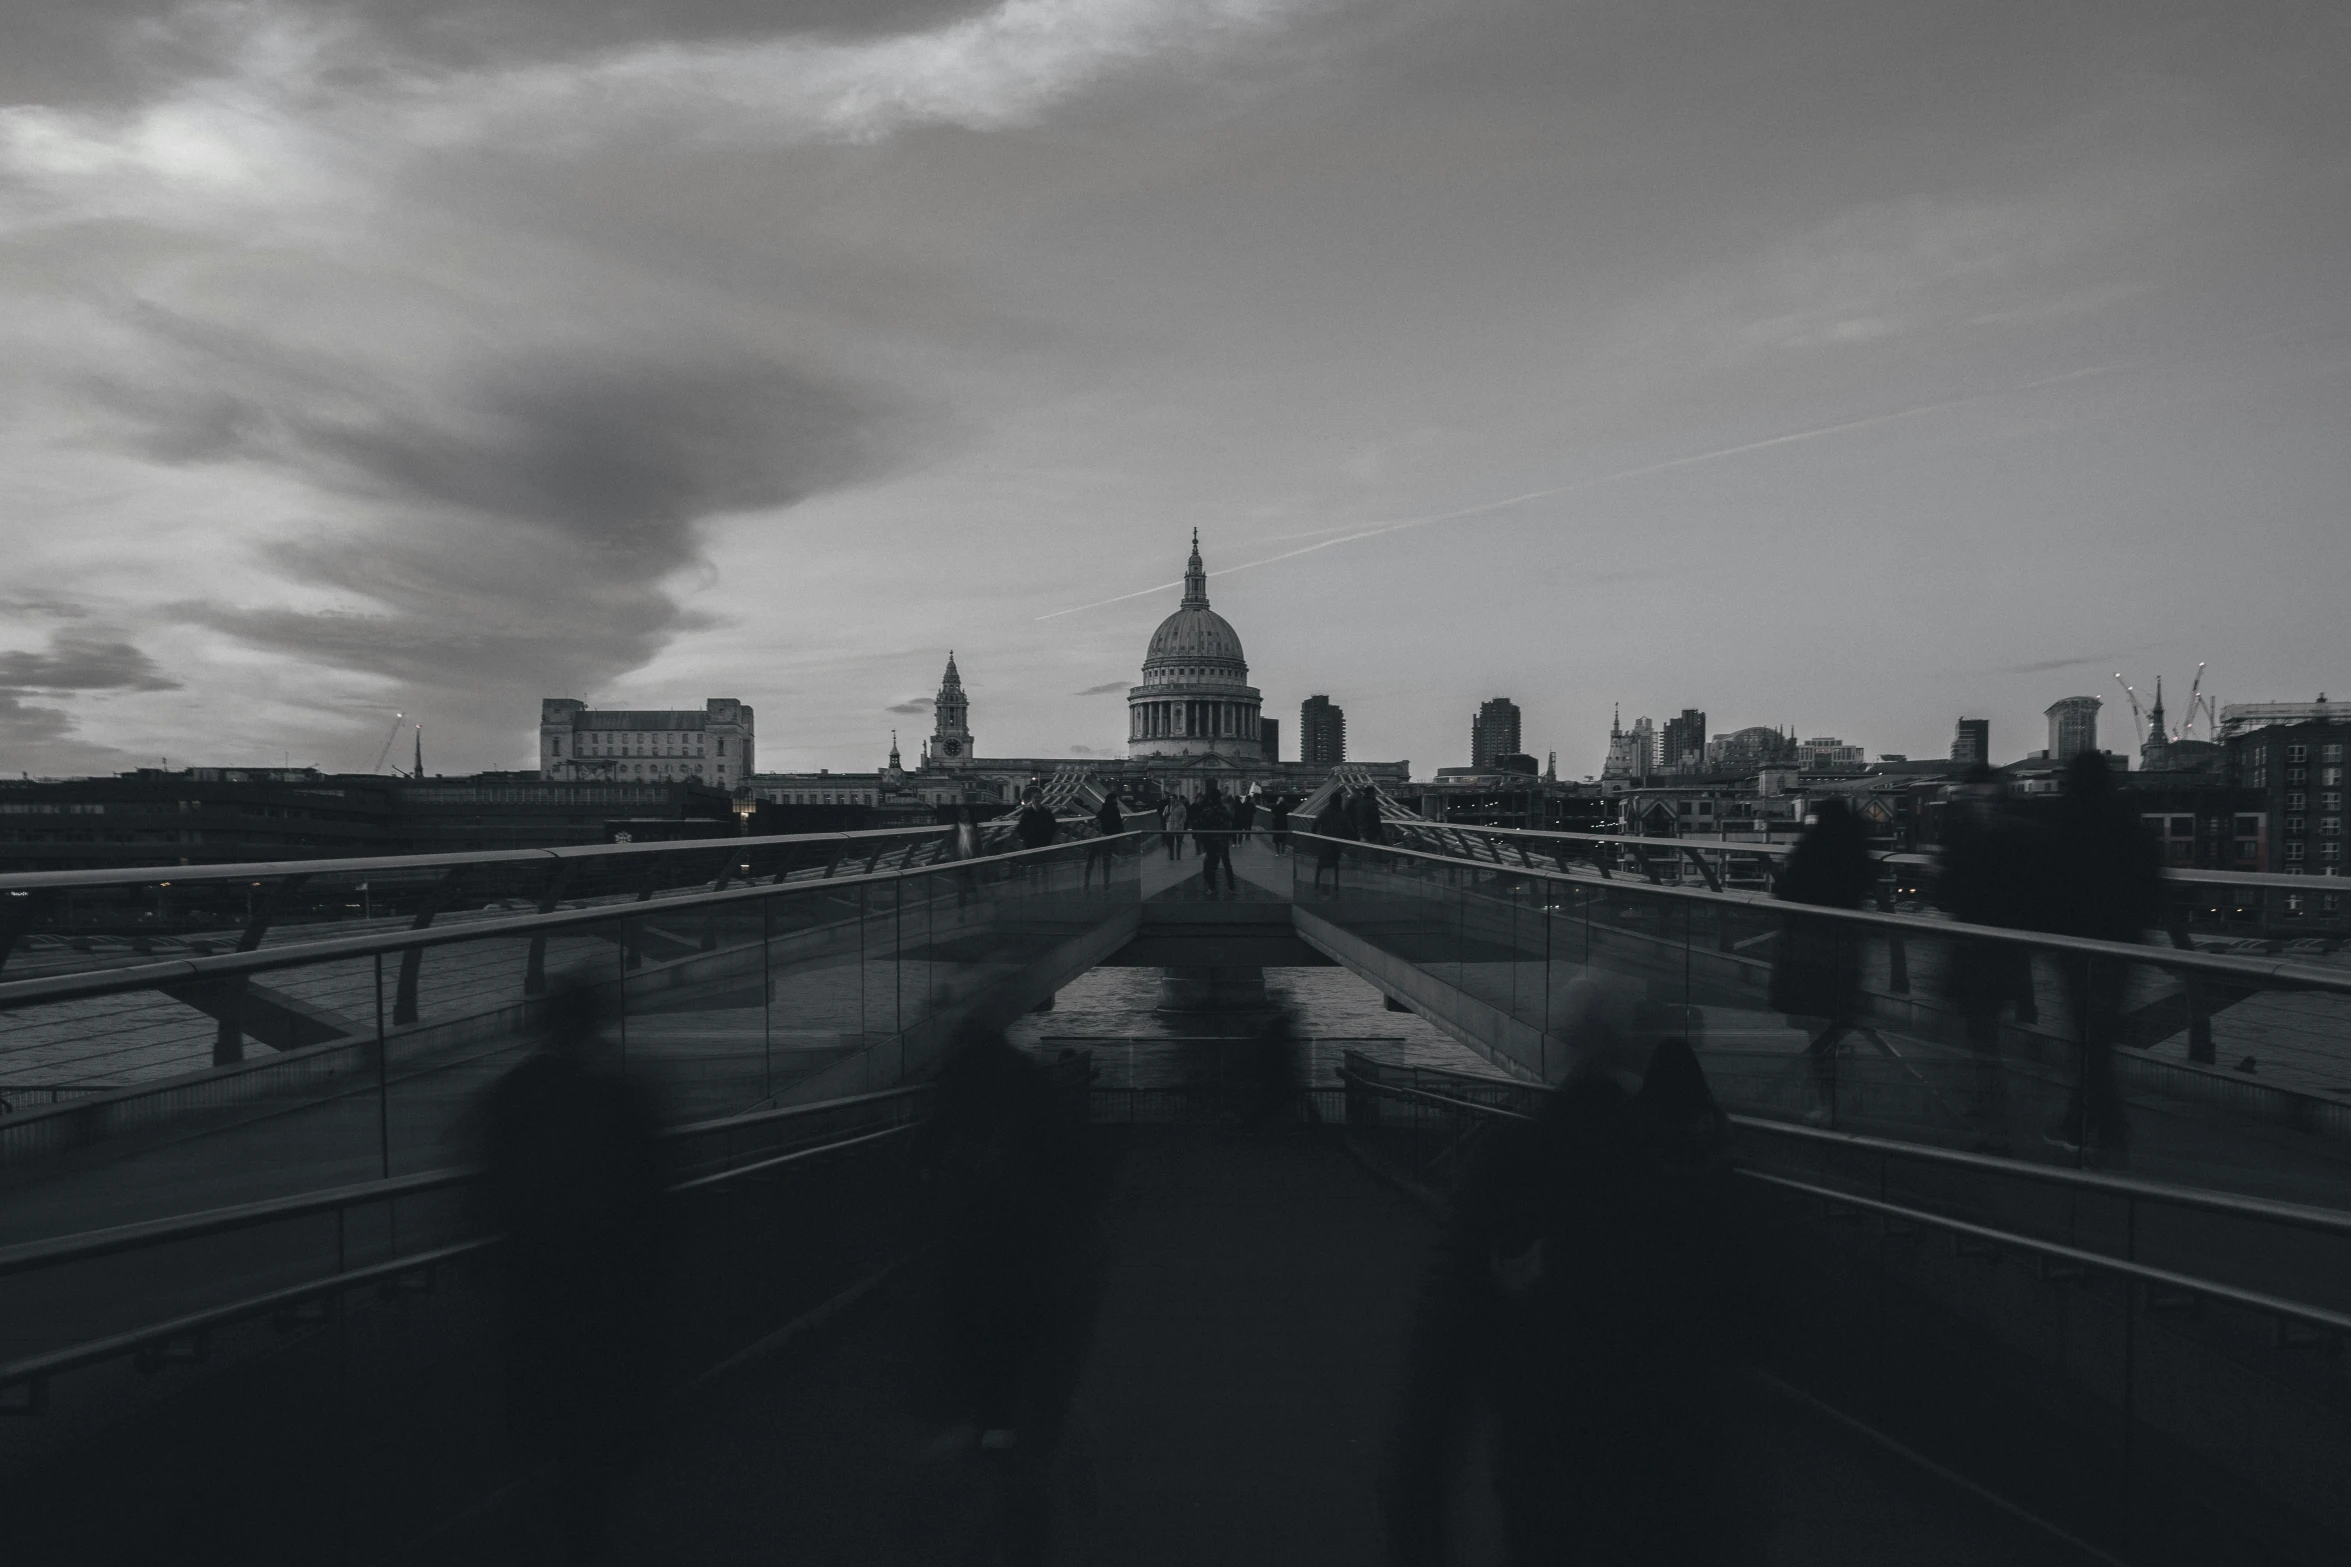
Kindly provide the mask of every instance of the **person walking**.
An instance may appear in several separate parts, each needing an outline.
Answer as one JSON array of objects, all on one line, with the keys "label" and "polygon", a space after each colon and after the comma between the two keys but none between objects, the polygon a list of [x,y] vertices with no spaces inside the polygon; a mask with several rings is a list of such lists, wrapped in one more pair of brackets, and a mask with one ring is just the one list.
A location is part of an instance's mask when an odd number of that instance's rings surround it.
[{"label": "person walking", "polygon": [[1379,795],[1375,786],[1367,784],[1358,787],[1353,793],[1351,812],[1354,837],[1367,844],[1378,844],[1385,841],[1385,828],[1379,805]]},{"label": "person walking", "polygon": [[[2114,783],[2111,767],[2099,753],[2083,752],[2069,762],[2056,816],[2053,887],[2046,902],[2060,933],[2098,941],[2136,944],[2161,915],[2161,850]],[[2078,1157],[2081,1163],[2118,1167],[2128,1163],[2130,1131],[2114,1067],[2114,1048],[2125,1039],[2124,1001],[2130,973],[2127,960],[2099,957],[2065,960],[2061,968],[2078,1042],[2080,1064],[2076,1085],[2061,1121],[2047,1133],[2047,1142]]]},{"label": "person walking", "polygon": [[1110,790],[1094,816],[1098,836],[1089,846],[1080,889],[1088,885],[1096,864],[1101,866],[1103,890],[1109,892],[1118,846],[1117,842],[1125,833],[1124,817],[1115,790]]},{"label": "person walking", "polygon": [[1227,895],[1237,892],[1231,860],[1231,826],[1233,818],[1230,806],[1214,785],[1210,784],[1197,807],[1191,814],[1191,822],[1203,864],[1202,882],[1208,896],[1216,897],[1218,873],[1220,866]]},{"label": "person walking", "polygon": [[1236,844],[1246,843],[1249,839],[1256,808],[1255,798],[1251,795],[1239,795],[1233,803],[1234,831],[1231,841]]},{"label": "person walking", "polygon": [[[1883,1040],[1859,1022],[1861,940],[1851,924],[1791,914],[1780,931],[1769,995],[1771,1009],[1821,1024],[1806,1047],[1815,1099],[1809,1120],[1835,1122],[1836,1049],[1846,1035],[1858,1030],[1884,1050]],[[1877,876],[1862,824],[1841,798],[1819,800],[1811,823],[1789,857],[1774,888],[1775,896],[1786,902],[1830,908],[1854,908],[1873,893]]]},{"label": "person walking", "polygon": [[[2004,807],[1988,766],[1977,764],[1954,790],[1940,849],[1935,899],[1952,918],[1965,924],[2012,929],[2031,928],[2044,917],[2037,884],[2054,858],[2053,833]],[[2001,1014],[2012,1005],[2023,1019],[2032,1005],[2033,974],[2030,950],[2019,944],[1977,937],[1954,941],[1945,983],[1946,996],[1963,1021],[1964,1037],[1974,1062],[1974,1093],[1969,1115],[1976,1125],[1975,1151],[2001,1153],[2009,1151],[2007,1086],[2000,1044]]]},{"label": "person walking", "polygon": [[1314,820],[1314,831],[1320,840],[1316,845],[1316,865],[1312,885],[1313,890],[1319,893],[1326,873],[1329,877],[1333,896],[1338,893],[1342,842],[1355,838],[1353,819],[1344,787],[1334,789]]},{"label": "person walking", "polygon": [[1188,803],[1181,794],[1169,797],[1166,806],[1165,850],[1167,859],[1174,860],[1183,857],[1184,838],[1188,830],[1190,813]]},{"label": "person walking", "polygon": [[1276,856],[1286,857],[1289,851],[1288,837],[1291,802],[1286,794],[1277,792],[1269,797],[1266,808],[1270,844]]},{"label": "person walking", "polygon": [[502,1232],[508,1411],[518,1446],[531,1461],[549,1460],[565,1560],[591,1562],[604,1553],[612,1496],[647,1448],[657,1411],[670,1243],[659,1111],[642,1088],[591,1060],[607,1011],[587,980],[554,985],[541,1004],[547,1043],[491,1086],[485,1106],[485,1186],[494,1219]]}]

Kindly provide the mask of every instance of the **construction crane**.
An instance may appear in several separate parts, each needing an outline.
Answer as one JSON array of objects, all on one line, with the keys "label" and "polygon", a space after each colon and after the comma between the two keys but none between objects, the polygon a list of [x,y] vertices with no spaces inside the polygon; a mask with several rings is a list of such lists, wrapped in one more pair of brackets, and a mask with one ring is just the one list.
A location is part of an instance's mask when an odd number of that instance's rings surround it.
[{"label": "construction crane", "polygon": [[2144,738],[2146,727],[2146,717],[2134,688],[2124,678],[2121,672],[2117,672],[2114,677],[2126,692],[2134,717],[2134,737]]},{"label": "construction crane", "polygon": [[370,770],[371,773],[381,773],[384,769],[391,749],[405,721],[405,714],[395,713],[394,719],[376,759]]},{"label": "construction crane", "polygon": [[2201,694],[2201,683],[2206,664],[2199,661],[2181,730],[2182,738],[2192,738],[2200,702],[2206,718],[2208,738],[2216,735],[2218,724],[2217,715],[2211,698]]}]

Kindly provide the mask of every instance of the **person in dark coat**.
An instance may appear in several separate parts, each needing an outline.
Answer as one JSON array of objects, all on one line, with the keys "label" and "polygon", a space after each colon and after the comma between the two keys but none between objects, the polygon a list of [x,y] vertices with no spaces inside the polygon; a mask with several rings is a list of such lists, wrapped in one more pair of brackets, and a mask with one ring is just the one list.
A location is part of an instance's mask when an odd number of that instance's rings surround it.
[{"label": "person in dark coat", "polygon": [[1118,846],[1116,842],[1126,831],[1123,813],[1114,790],[1107,793],[1094,818],[1099,837],[1089,846],[1085,866],[1082,873],[1081,888],[1087,885],[1097,864],[1101,866],[1103,887],[1106,893],[1110,888]]},{"label": "person in dark coat", "polygon": [[1353,819],[1345,788],[1334,789],[1314,819],[1313,831],[1323,840],[1316,845],[1316,863],[1312,887],[1319,893],[1327,871],[1334,896],[1339,890],[1339,878],[1342,850],[1340,842],[1355,838]]},{"label": "person in dark coat", "polygon": [[[1768,1001],[1774,1010],[1823,1023],[1807,1047],[1815,1095],[1814,1118],[1835,1120],[1836,1048],[1847,1034],[1858,1031],[1884,1048],[1882,1040],[1857,1020],[1861,974],[1860,931],[1848,923],[1789,915],[1780,933]],[[1780,900],[1829,908],[1854,908],[1873,895],[1878,875],[1862,824],[1840,798],[1818,801],[1812,822],[1789,857],[1773,890]]]},{"label": "person in dark coat", "polygon": [[[1954,919],[1972,925],[2013,929],[2048,928],[2044,882],[2054,858],[2054,836],[2043,826],[2005,807],[1989,769],[1978,763],[1955,790],[1942,838],[1935,892],[1938,904]],[[1983,939],[1958,939],[1952,945],[1945,992],[1963,1022],[1964,1036],[1975,1063],[1975,1092],[1970,1114],[1977,1125],[1977,1151],[2007,1152],[2007,1092],[1999,1040],[2003,1012],[2014,1006],[2021,1021],[2033,1014],[2032,952],[2022,944]]]},{"label": "person in dark coat", "polygon": [[1247,843],[1257,809],[1255,799],[1248,795],[1236,795],[1232,804],[1233,826],[1233,843]]},{"label": "person in dark coat", "polygon": [[1291,801],[1286,794],[1277,793],[1269,797],[1266,805],[1269,836],[1273,851],[1278,856],[1286,856],[1289,850],[1288,837]]},{"label": "person in dark coat", "polygon": [[1096,1293],[1090,1207],[1098,1183],[1078,1126],[1029,1059],[993,1030],[969,1023],[959,1030],[914,1151],[928,1193],[937,1264],[939,1345],[947,1374],[942,1398],[958,1443],[1000,1467],[1001,1559],[1015,1563],[1042,1563],[1047,1549],[1047,1477],[1083,1357]]},{"label": "person in dark coat", "polygon": [[1354,790],[1351,805],[1351,815],[1355,839],[1368,844],[1377,844],[1385,841],[1385,829],[1379,806],[1379,799],[1376,787],[1365,785]]},{"label": "person in dark coat", "polygon": [[1015,833],[1024,848],[1033,849],[1045,847],[1054,841],[1059,828],[1053,812],[1043,804],[1041,790],[1032,784],[1023,792],[1022,803],[1015,825]]},{"label": "person in dark coat", "polygon": [[1549,1097],[1534,1120],[1499,1127],[1459,1193],[1423,1293],[1382,1490],[1390,1561],[1402,1567],[1444,1560],[1445,1490],[1471,1405],[1482,1397],[1494,1410],[1493,1475],[1513,1561],[1526,1564],[1580,1561],[1635,1567],[1704,1567],[1732,1560],[1747,1511],[1736,1504],[1730,1412],[1733,1369],[1742,1346],[1746,1272],[1736,1231],[1728,1128],[1686,1043],[1672,1039],[1658,1045],[1639,1093],[1629,1100],[1608,1077],[1586,1072]]},{"label": "person in dark coat", "polygon": [[1226,891],[1230,895],[1237,891],[1231,859],[1233,813],[1229,803],[1211,783],[1191,813],[1190,820],[1202,862],[1202,882],[1208,896],[1215,897],[1220,866]]},{"label": "person in dark coat", "polygon": [[[2055,819],[2054,890],[2049,900],[2061,933],[2106,942],[2135,943],[2162,917],[2161,849],[2114,783],[2111,767],[2098,752],[2083,752],[2069,762]],[[2061,964],[2079,1045],[2080,1072],[2066,1112],[2047,1140],[2088,1162],[2120,1166],[2128,1161],[2129,1128],[2112,1056],[2125,1034],[2124,998],[2130,974],[2127,959],[2097,958]]]},{"label": "person in dark coat", "polygon": [[494,1083],[485,1101],[485,1186],[495,1222],[504,1235],[504,1342],[510,1418],[518,1446],[531,1462],[551,1461],[560,1532],[569,1561],[593,1561],[603,1549],[610,1497],[642,1456],[654,1421],[670,1249],[657,1108],[640,1086],[598,1068],[590,1061],[602,1016],[593,990],[583,981],[554,987],[543,1000],[546,1045]]}]

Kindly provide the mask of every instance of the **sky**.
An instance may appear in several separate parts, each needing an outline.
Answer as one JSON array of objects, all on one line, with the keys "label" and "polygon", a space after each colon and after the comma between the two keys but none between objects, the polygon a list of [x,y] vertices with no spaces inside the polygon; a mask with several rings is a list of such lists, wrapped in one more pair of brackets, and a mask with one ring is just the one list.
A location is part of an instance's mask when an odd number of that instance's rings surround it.
[{"label": "sky", "polygon": [[1347,710],[1352,757],[1460,765],[1478,701],[1509,695],[1564,776],[1598,770],[1612,710],[1841,736],[1876,754],[1943,755],[1958,716],[1987,716],[2002,760],[2040,746],[2044,706],[2077,691],[2109,699],[2102,740],[2127,745],[2118,670],[2179,700],[2199,661],[2222,702],[2351,692],[2351,10],[2327,3],[1691,3],[1663,0],[365,0],[338,5],[18,0],[0,54],[0,776],[264,762],[365,770],[404,713],[436,773],[532,765],[539,698],[681,708],[724,694],[756,705],[763,768],[876,767],[896,727],[911,757],[953,648],[982,756],[1117,755],[1144,643],[1174,603],[1192,528],[1293,756],[1298,702],[1325,692]]}]

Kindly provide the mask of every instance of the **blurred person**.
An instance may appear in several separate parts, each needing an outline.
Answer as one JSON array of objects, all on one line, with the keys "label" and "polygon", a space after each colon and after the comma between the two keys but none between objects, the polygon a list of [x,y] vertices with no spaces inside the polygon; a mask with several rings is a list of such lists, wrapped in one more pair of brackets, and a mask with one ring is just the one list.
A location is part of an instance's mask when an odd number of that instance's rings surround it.
[{"label": "blurred person", "polygon": [[1464,1182],[1423,1292],[1383,1485],[1389,1560],[1404,1567],[1445,1560],[1445,1490],[1477,1401],[1493,1410],[1493,1484],[1513,1562],[1705,1565],[1733,1559],[1743,1510],[1734,1504],[1730,1392],[1744,1311],[1744,1271],[1733,1218],[1729,1129],[1687,1044],[1669,1039],[1656,1046],[1638,1092],[1629,1098],[1607,1072],[1579,1067],[1530,1120],[1504,1123]]},{"label": "blurred person", "polygon": [[1058,824],[1052,811],[1043,803],[1042,792],[1038,786],[1030,785],[1023,792],[1014,831],[1025,849],[1037,849],[1053,843],[1058,831]]},{"label": "blurred person", "polygon": [[1379,806],[1379,797],[1375,785],[1362,785],[1353,792],[1351,805],[1353,836],[1364,843],[1376,845],[1385,841],[1385,829]]},{"label": "blurred person", "polygon": [[[2059,933],[2092,940],[2137,944],[2162,915],[2161,849],[2114,783],[2111,765],[2098,753],[2084,752],[2071,759],[2054,819],[2054,859],[2045,909]],[[2113,1049],[2126,1037],[2124,1002],[2130,975],[2128,961],[2103,957],[2084,959],[2068,954],[2059,964],[2078,1038],[2080,1065],[2076,1085],[2061,1119],[2046,1140],[2088,1162],[2116,1166],[2128,1163],[2130,1130],[2114,1067]]]},{"label": "blurred person", "polygon": [[1218,872],[1221,867],[1226,893],[1237,892],[1231,858],[1233,813],[1229,803],[1211,782],[1189,817],[1202,863],[1202,882],[1208,896],[1216,897]]},{"label": "blurred person", "polygon": [[958,862],[956,881],[958,910],[966,907],[978,894],[978,873],[972,862],[981,857],[975,806],[967,801],[946,806],[950,830],[944,848],[945,857]]},{"label": "blurred person", "polygon": [[504,1238],[504,1344],[511,1424],[527,1463],[551,1462],[561,1544],[569,1561],[595,1561],[604,1549],[611,1496],[641,1458],[658,1405],[658,1371],[670,1253],[657,1109],[641,1086],[595,1068],[589,1059],[602,1017],[592,987],[577,979],[553,987],[544,998],[545,1044],[492,1085],[485,1104],[485,1187]]},{"label": "blurred person", "polygon": [[1183,841],[1189,826],[1189,807],[1185,798],[1180,794],[1170,798],[1167,805],[1166,824],[1166,853],[1169,860],[1181,858],[1183,853]]},{"label": "blurred person", "polygon": [[1092,873],[1097,864],[1101,865],[1104,891],[1110,890],[1118,846],[1116,842],[1126,831],[1123,815],[1116,792],[1112,790],[1107,793],[1094,818],[1099,837],[1089,846],[1081,881],[1081,888],[1089,884]]},{"label": "blurred person", "polygon": [[1268,800],[1266,806],[1268,831],[1273,852],[1278,856],[1287,856],[1289,849],[1288,837],[1291,801],[1285,793],[1276,792]]},{"label": "blurred person", "polygon": [[1254,795],[1242,794],[1235,797],[1232,808],[1234,832],[1231,841],[1237,844],[1248,842],[1257,807]]},{"label": "blurred person", "polygon": [[[1794,1017],[1817,1019],[1824,1024],[1806,1045],[1815,1099],[1809,1119],[1835,1121],[1836,1047],[1848,1033],[1859,1032],[1885,1050],[1882,1038],[1857,1020],[1861,986],[1860,934],[1848,923],[1790,915],[1780,932],[1769,994],[1769,1007]],[[1861,822],[1839,798],[1819,801],[1812,821],[1789,856],[1774,888],[1775,896],[1787,902],[1832,908],[1855,908],[1872,895],[1878,876]]]},{"label": "blurred person", "polygon": [[1095,1293],[1090,1207],[1098,1183],[1079,1126],[1031,1060],[996,1031],[970,1023],[960,1029],[939,1077],[931,1111],[914,1151],[928,1191],[938,1266],[938,1327],[946,1374],[942,1395],[952,1422],[951,1445],[998,1467],[1002,1558],[1013,1563],[1042,1563],[1047,1552],[1047,1467],[1064,1428],[1090,1325]]},{"label": "blurred person", "polygon": [[[1954,795],[1943,836],[1935,892],[1937,903],[1956,920],[1969,924],[2014,929],[2033,929],[2047,921],[2044,878],[2054,859],[2053,833],[2006,807],[1989,768],[1979,763],[1967,772]],[[2032,1008],[2033,971],[2030,949],[2015,943],[1965,938],[1954,941],[1946,978],[1946,994],[1963,1021],[1965,1040],[1973,1058],[1975,1089],[1970,1114],[1976,1125],[1976,1151],[2008,1151],[2008,1099],[2000,1046],[2001,1013],[2013,1006],[2024,1021]]]},{"label": "blurred person", "polygon": [[1339,892],[1342,843],[1354,838],[1353,815],[1349,807],[1344,787],[1334,789],[1314,819],[1314,831],[1322,841],[1316,844],[1316,864],[1312,886],[1319,893],[1327,871],[1333,895]]}]

